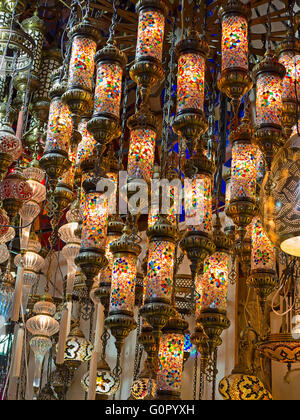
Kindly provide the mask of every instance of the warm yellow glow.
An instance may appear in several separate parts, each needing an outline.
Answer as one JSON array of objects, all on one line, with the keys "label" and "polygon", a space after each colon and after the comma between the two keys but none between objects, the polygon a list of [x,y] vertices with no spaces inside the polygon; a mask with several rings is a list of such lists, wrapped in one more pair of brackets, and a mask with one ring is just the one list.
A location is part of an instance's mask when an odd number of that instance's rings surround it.
[{"label": "warm yellow glow", "polygon": [[288,239],[282,242],[280,246],[283,252],[288,253],[286,254],[292,255],[298,257],[300,257],[300,236],[296,236]]}]

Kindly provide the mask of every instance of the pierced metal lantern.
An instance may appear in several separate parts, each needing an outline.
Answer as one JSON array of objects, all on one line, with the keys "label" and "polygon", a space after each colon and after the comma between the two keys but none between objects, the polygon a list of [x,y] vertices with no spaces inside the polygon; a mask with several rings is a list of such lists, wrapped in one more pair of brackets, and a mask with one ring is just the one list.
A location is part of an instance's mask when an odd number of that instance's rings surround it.
[{"label": "pierced metal lantern", "polygon": [[239,238],[242,242],[246,232],[246,228],[251,222],[256,210],[256,188],[257,156],[256,147],[251,144],[253,130],[247,115],[245,113],[245,117],[240,125],[236,130],[232,132],[229,138],[232,144],[232,158],[231,173],[230,196],[230,201],[225,214],[232,219],[237,228],[239,234]]},{"label": "pierced metal lantern", "polygon": [[261,219],[265,232],[274,245],[289,255],[300,256],[300,231],[298,221],[298,208],[299,194],[297,186],[299,185],[300,175],[299,156],[300,158],[300,137],[295,133],[278,152],[275,156],[270,171],[265,178],[260,191],[260,205]]},{"label": "pierced metal lantern", "polygon": [[300,41],[295,36],[292,30],[290,29],[285,40],[280,43],[278,50],[279,63],[285,67],[286,73],[283,80],[282,95],[282,111],[281,120],[284,133],[288,139],[291,135],[293,126],[297,123],[297,102],[296,98],[300,95],[299,83],[300,67]]},{"label": "pierced metal lantern", "polygon": [[30,108],[32,110],[33,114],[39,123],[39,129],[47,122],[49,113],[50,101],[51,103],[50,92],[54,73],[59,67],[61,65],[62,59],[60,50],[56,49],[51,49],[49,50],[43,50],[42,52],[40,69],[38,74],[40,83],[38,88],[35,92],[33,98]]},{"label": "pierced metal lantern", "polygon": [[248,21],[251,15],[251,10],[250,5],[244,4],[238,0],[230,0],[220,8],[219,14],[222,24],[222,68],[221,77],[218,82],[218,88],[223,92],[231,99],[235,116],[237,116],[241,98],[251,89],[253,84],[249,73],[248,64]]},{"label": "pierced metal lantern", "polygon": [[264,311],[265,305],[267,298],[275,288],[277,283],[276,272],[276,254],[275,247],[266,235],[259,217],[255,217],[252,222],[251,237],[251,269],[250,276],[247,280],[248,286],[254,288],[258,296],[262,310]]},{"label": "pierced metal lantern", "polygon": [[87,340],[84,335],[77,323],[72,329],[69,334],[66,341],[64,356],[64,363],[68,368],[73,373],[80,367],[82,363],[87,362],[91,360],[93,347],[92,343]]},{"label": "pierced metal lantern", "polygon": [[46,142],[44,150],[44,154],[40,160],[40,165],[45,171],[50,179],[56,184],[59,178],[70,166],[69,155],[70,143],[72,132],[72,120],[70,112],[67,106],[62,101],[61,97],[66,88],[66,81],[60,81],[60,72],[58,69],[53,75],[53,87],[50,92],[51,100]]},{"label": "pierced metal lantern", "polygon": [[93,102],[93,79],[95,67],[95,56],[97,47],[97,43],[100,38],[100,34],[98,28],[93,24],[88,16],[85,16],[81,22],[70,31],[69,36],[72,43],[72,51],[69,66],[68,83],[67,90],[62,97],[63,101],[67,104],[71,112],[73,120],[73,132],[72,141],[77,144],[80,140],[80,136],[77,130],[80,119],[92,106]]},{"label": "pierced metal lantern", "polygon": [[206,61],[209,51],[209,47],[205,40],[200,39],[196,32],[191,32],[188,37],[179,43],[176,48],[176,52],[178,57],[177,97],[177,112],[174,120],[173,127],[176,133],[181,136],[186,140],[188,147],[191,153],[196,145],[195,142],[206,132],[208,125],[204,112],[204,100],[205,78]]},{"label": "pierced metal lantern", "polygon": [[35,15],[23,21],[22,22],[22,26],[26,33],[30,35],[33,39],[35,43],[35,52],[32,65],[31,64],[29,83],[28,85],[28,72],[19,73],[16,77],[14,81],[14,85],[21,95],[22,103],[24,102],[26,89],[28,89],[31,93],[35,91],[39,88],[40,83],[39,78],[39,72],[41,63],[42,49],[44,40],[44,36],[46,28],[44,21],[38,17],[38,10],[36,9],[34,14]]},{"label": "pierced metal lantern", "polygon": [[114,43],[109,43],[96,54],[97,71],[97,75],[95,91],[95,97],[93,117],[87,124],[87,128],[93,135],[98,144],[103,146],[119,136],[121,132],[119,121],[120,119],[120,111],[123,73],[125,67],[127,63],[126,55],[119,50]]},{"label": "pierced metal lantern", "polygon": [[188,328],[188,322],[182,319],[178,313],[175,317],[170,318],[163,330],[161,338],[158,357],[159,361],[159,365],[157,375],[157,398],[160,400],[179,400],[181,391],[181,382],[183,369],[184,351],[184,343],[185,333]]},{"label": "pierced metal lantern", "polygon": [[167,8],[164,0],[140,0],[136,6],[136,10],[139,15],[137,43],[135,61],[130,70],[130,77],[137,83],[141,90],[142,102],[147,103],[152,89],[164,80],[164,72],[162,64],[162,58],[164,38],[165,20],[167,13]]},{"label": "pierced metal lantern", "polygon": [[266,161],[269,169],[270,169],[272,158],[282,144],[282,124],[281,120],[282,112],[282,81],[286,73],[285,68],[278,60],[273,51],[267,50],[263,59],[254,69],[254,75],[256,82],[256,140],[261,150],[265,155]]}]

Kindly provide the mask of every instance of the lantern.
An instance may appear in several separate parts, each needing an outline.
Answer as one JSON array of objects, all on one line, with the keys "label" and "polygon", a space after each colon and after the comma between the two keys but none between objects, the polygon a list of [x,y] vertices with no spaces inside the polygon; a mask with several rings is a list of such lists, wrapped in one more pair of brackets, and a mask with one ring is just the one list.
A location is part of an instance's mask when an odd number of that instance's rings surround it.
[{"label": "lantern", "polygon": [[250,6],[242,3],[238,0],[231,0],[222,6],[219,12],[219,15],[222,22],[222,68],[221,77],[218,82],[218,88],[231,99],[235,116],[237,117],[241,98],[251,89],[253,84],[248,69],[248,21],[251,15],[251,10]]},{"label": "lantern", "polygon": [[231,168],[227,168],[223,174],[223,178],[226,184],[225,197],[225,210],[224,208],[225,213],[224,232],[229,235],[229,237],[233,240],[235,237],[235,227],[231,219],[227,215],[227,210],[229,206],[230,202],[231,186]]},{"label": "lantern", "polygon": [[258,295],[262,310],[264,311],[266,300],[274,289],[277,283],[276,276],[276,257],[275,248],[267,236],[264,230],[260,218],[254,218],[252,223],[251,242],[252,245],[251,250],[251,271],[250,276],[247,281],[248,286],[253,287]]},{"label": "lantern", "polygon": [[97,143],[104,145],[120,135],[121,132],[119,124],[122,84],[123,72],[127,62],[126,55],[119,50],[113,43],[108,43],[105,47],[96,54],[97,70],[97,75],[95,91],[95,102],[93,116],[87,125],[88,130],[92,133]]},{"label": "lantern", "polygon": [[176,400],[180,399],[182,373],[183,369],[184,349],[184,344],[185,332],[188,328],[188,323],[181,318],[178,313],[176,316],[172,317],[164,328],[160,342],[158,358],[159,358],[159,364],[157,376],[157,395],[158,399],[167,400]]},{"label": "lantern", "polygon": [[9,218],[8,218],[6,213],[5,210],[1,209],[0,210],[0,226],[1,224],[0,231],[0,242],[2,243],[6,243],[6,236],[9,230]]},{"label": "lantern", "polygon": [[74,373],[78,369],[81,364],[90,360],[91,359],[93,346],[85,337],[78,325],[75,325],[72,329],[67,338],[65,347],[64,360],[64,364]]},{"label": "lantern", "polygon": [[66,291],[68,295],[72,293],[74,279],[75,277],[76,269],[75,258],[79,255],[80,245],[81,240],[77,237],[78,221],[78,215],[76,212],[72,212],[72,208],[71,210],[67,212],[66,217],[68,223],[59,228],[59,232],[60,238],[67,244],[62,248],[62,253],[67,262],[67,287]]},{"label": "lantern", "polygon": [[256,148],[251,143],[253,131],[246,111],[246,114],[239,127],[232,132],[229,139],[232,143],[232,158],[231,173],[230,196],[230,202],[226,212],[227,216],[231,217],[238,230],[240,241],[245,237],[246,228],[251,222],[256,210],[256,183],[257,157]]},{"label": "lantern", "polygon": [[164,38],[165,21],[165,17],[167,13],[167,9],[163,0],[141,0],[137,3],[136,10],[139,15],[138,30],[136,53],[136,59],[130,70],[130,77],[140,86],[142,97],[142,102],[147,104],[149,95],[154,87],[163,81],[164,77],[164,71],[162,65],[162,58]]},{"label": "lantern", "polygon": [[299,39],[296,39],[292,30],[289,30],[286,38],[279,46],[278,51],[279,59],[279,63],[285,67],[286,73],[283,80],[282,93],[282,113],[281,120],[283,129],[287,139],[291,136],[292,128],[297,122],[297,102],[296,98],[300,95],[299,85],[300,63],[300,44]]},{"label": "lantern", "polygon": [[121,353],[125,338],[129,335],[130,331],[134,329],[136,325],[134,318],[135,290],[137,267],[137,258],[141,251],[141,247],[136,242],[135,238],[128,221],[124,229],[122,236],[116,241],[111,244],[110,249],[113,255],[113,259],[109,316],[105,320],[105,326],[110,329],[112,334],[116,340],[115,342],[117,350],[117,367],[119,363],[119,358]]},{"label": "lantern", "polygon": [[45,143],[44,154],[40,160],[40,165],[46,172],[49,178],[56,183],[59,177],[69,168],[70,164],[68,157],[72,132],[72,120],[70,112],[67,106],[62,101],[61,96],[67,87],[65,81],[60,82],[60,71],[56,71],[53,76],[53,87],[50,92],[51,98],[50,110],[48,123],[46,145]]},{"label": "lantern", "polygon": [[35,91],[32,103],[32,110],[33,114],[39,123],[39,129],[43,124],[47,122],[49,112],[49,108],[51,100],[49,95],[52,83],[52,77],[55,72],[61,64],[61,51],[58,49],[51,49],[44,51],[43,49],[41,57],[41,64],[40,69],[38,74],[40,83],[38,89]]},{"label": "lantern", "polygon": [[30,71],[30,76],[28,79],[28,72],[23,72],[18,74],[15,79],[14,82],[16,88],[22,95],[23,102],[25,99],[25,94],[29,78],[29,84],[28,88],[31,93],[37,90],[40,84],[39,79],[39,73],[41,62],[42,50],[44,39],[44,35],[46,28],[43,20],[38,17],[38,9],[36,9],[34,14],[35,15],[31,17],[22,21],[22,26],[26,33],[32,37],[35,43],[35,53],[32,65]]},{"label": "lantern", "polygon": [[234,373],[222,379],[219,384],[219,391],[224,400],[241,400],[245,401],[262,400],[272,400],[272,396],[258,377],[252,375],[248,375],[240,373]]},{"label": "lantern", "polygon": [[41,376],[41,372],[43,360],[46,354],[52,346],[51,336],[57,333],[59,329],[59,323],[53,318],[56,308],[51,297],[47,294],[43,296],[42,300],[35,304],[33,310],[37,314],[26,321],[26,327],[33,336],[30,341],[30,346],[35,356],[35,368],[33,384],[35,395],[37,395],[39,391]]},{"label": "lantern", "polygon": [[165,217],[161,215],[158,221],[151,227],[147,231],[147,235],[149,239],[149,249],[145,300],[144,304],[140,310],[142,317],[146,319],[153,329],[153,336],[155,340],[157,354],[159,349],[159,342],[162,329],[174,311],[171,305],[172,301],[172,293],[174,269],[175,241],[177,234],[177,226],[171,225]]},{"label": "lantern", "polygon": [[149,183],[151,179],[154,163],[155,141],[157,134],[157,121],[154,115],[146,108],[142,107],[139,112],[130,118],[128,122],[128,126],[131,132],[130,139],[130,144],[128,158],[128,172],[129,182],[135,179],[142,179]]},{"label": "lantern", "polygon": [[42,270],[45,262],[44,258],[38,253],[41,251],[41,245],[39,240],[36,234],[31,233],[26,247],[26,251],[23,255],[17,254],[14,260],[15,265],[18,267],[23,267],[24,269],[23,277],[22,300],[23,309],[26,310],[28,302],[28,298],[32,288],[38,277],[38,273]]},{"label": "lantern", "polygon": [[[108,399],[108,397],[115,394],[118,390],[120,386],[120,381],[116,380],[115,376],[111,372],[109,367],[104,360],[100,360],[97,365],[96,388],[96,400]],[[87,393],[89,389],[90,383],[89,371],[83,377],[81,381],[82,387]]]},{"label": "lantern", "polygon": [[14,280],[10,272],[10,264],[8,261],[7,267],[5,271],[1,276],[0,285],[0,323],[1,329],[9,319],[11,315],[12,306],[14,293]]},{"label": "lantern", "polygon": [[186,177],[185,186],[185,196],[184,203],[186,218],[187,230],[187,234],[181,243],[181,246],[191,262],[191,269],[194,280],[197,273],[200,270],[205,258],[213,253],[215,249],[215,245],[212,239],[212,177],[215,169],[214,165],[207,157],[203,155],[201,145],[196,152],[186,164],[184,171]]},{"label": "lantern", "polygon": [[300,232],[298,222],[298,204],[299,196],[298,189],[294,186],[298,186],[300,178],[300,168],[298,162],[300,155],[300,138],[296,133],[278,152],[275,156],[271,167],[271,171],[265,178],[261,188],[260,197],[260,209],[263,227],[268,237],[276,247],[280,248],[285,253],[296,256],[300,256]]},{"label": "lantern", "polygon": [[[93,156],[94,151],[96,144],[96,142],[94,138],[89,132],[87,129],[87,124],[88,120],[86,119],[82,119],[80,123],[78,128],[82,138],[81,142],[78,145],[77,153],[75,170],[80,172],[81,170],[81,164],[85,161]],[[75,173],[75,179],[76,177],[76,171]]]},{"label": "lantern", "polygon": [[190,152],[192,152],[195,146],[195,142],[205,133],[208,127],[207,121],[204,112],[204,92],[205,78],[206,58],[209,51],[209,47],[205,41],[200,39],[196,33],[192,32],[187,38],[179,43],[176,48],[178,57],[177,101],[177,111],[173,126],[175,132],[186,140]]},{"label": "lantern", "polygon": [[93,101],[92,95],[94,70],[95,64],[95,55],[97,47],[97,43],[100,37],[99,31],[91,21],[89,17],[85,16],[82,21],[78,24],[70,31],[69,36],[72,43],[72,50],[69,64],[68,83],[67,90],[62,97],[63,101],[67,104],[71,112],[73,120],[73,129],[72,142],[77,143],[81,140],[80,135],[77,129],[81,116],[88,112],[92,105]]},{"label": "lantern", "polygon": [[105,250],[107,234],[108,210],[108,198],[94,190],[86,190],[85,200],[83,206],[83,220],[80,252],[78,256],[75,260],[75,263],[80,266],[86,277],[86,283],[89,290],[91,290],[94,278],[107,263],[105,255]]},{"label": "lantern", "polygon": [[110,248],[113,242],[117,241],[121,237],[124,225],[121,219],[117,217],[111,216],[108,222],[107,237],[107,241],[106,245],[105,254],[108,264],[104,269],[99,275],[99,288],[100,300],[103,306],[104,306],[104,310],[108,311],[109,301],[110,301],[111,285],[114,258]]},{"label": "lantern", "polygon": [[206,373],[207,365],[209,359],[214,353],[217,347],[222,344],[221,333],[230,326],[230,322],[226,315],[227,303],[227,296],[229,273],[229,256],[232,245],[231,239],[222,232],[220,220],[217,213],[216,221],[214,225],[214,236],[216,248],[216,252],[205,260],[203,272],[199,272],[196,278],[196,326],[195,331],[191,338],[192,343],[196,345],[201,354],[201,368],[203,373]]},{"label": "lantern", "polygon": [[257,141],[260,148],[265,155],[266,161],[268,165],[268,169],[270,169],[271,162],[274,154],[282,144],[282,128],[281,124],[282,104],[282,81],[285,75],[285,69],[283,65],[279,63],[273,51],[267,50],[263,59],[254,69],[254,74],[256,82],[256,127],[257,125],[256,135]]},{"label": "lantern", "polygon": [[33,222],[40,213],[40,203],[46,199],[46,188],[43,183],[45,176],[45,172],[38,167],[38,161],[34,158],[29,167],[24,169],[23,173],[28,183],[32,189],[33,194],[30,201],[26,202],[21,209],[19,213],[21,217],[22,223],[21,223],[24,228],[22,228],[21,243],[21,249],[26,249],[30,231]]},{"label": "lantern", "polygon": [[5,176],[11,164],[15,161],[21,156],[22,152],[22,144],[21,139],[17,138],[12,128],[7,123],[1,126],[0,133],[0,178],[2,179],[3,176]]},{"label": "lantern", "polygon": [[32,190],[30,186],[27,182],[21,171],[17,167],[13,172],[8,175],[0,184],[0,198],[3,202],[3,207],[6,211],[11,220],[18,213],[25,202],[27,202],[31,199],[32,195]]}]

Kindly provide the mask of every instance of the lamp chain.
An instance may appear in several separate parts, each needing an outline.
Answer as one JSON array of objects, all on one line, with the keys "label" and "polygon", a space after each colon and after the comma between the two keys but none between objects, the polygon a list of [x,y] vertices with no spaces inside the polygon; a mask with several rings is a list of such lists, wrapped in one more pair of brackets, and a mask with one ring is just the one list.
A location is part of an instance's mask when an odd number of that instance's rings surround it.
[{"label": "lamp chain", "polygon": [[195,402],[196,398],[197,386],[198,366],[198,351],[196,348],[196,353],[194,363],[194,367],[193,384],[193,399]]},{"label": "lamp chain", "polygon": [[117,0],[113,0],[112,3],[113,9],[113,13],[111,25],[109,29],[109,37],[107,43],[109,45],[115,44],[114,43],[115,33],[116,27],[118,23],[118,19],[117,4],[118,6]]}]

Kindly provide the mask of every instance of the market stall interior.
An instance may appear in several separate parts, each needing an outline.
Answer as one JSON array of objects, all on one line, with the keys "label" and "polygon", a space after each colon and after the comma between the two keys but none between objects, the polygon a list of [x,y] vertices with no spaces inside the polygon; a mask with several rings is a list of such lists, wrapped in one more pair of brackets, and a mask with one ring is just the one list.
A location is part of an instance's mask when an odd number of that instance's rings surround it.
[{"label": "market stall interior", "polygon": [[0,0],[0,399],[5,400],[299,400],[300,370],[300,189],[300,0],[38,0]]}]

